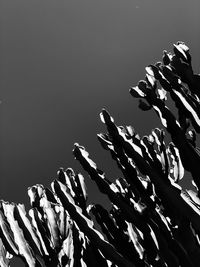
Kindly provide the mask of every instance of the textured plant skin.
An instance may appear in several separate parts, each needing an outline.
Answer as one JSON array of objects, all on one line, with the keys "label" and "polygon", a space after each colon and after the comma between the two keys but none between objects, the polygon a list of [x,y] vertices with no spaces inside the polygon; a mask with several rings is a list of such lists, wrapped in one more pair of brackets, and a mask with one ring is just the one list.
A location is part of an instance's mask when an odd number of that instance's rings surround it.
[{"label": "textured plant skin", "polygon": [[[0,267],[12,266],[12,257],[20,257],[26,266],[79,267],[92,266],[111,267],[144,267],[148,266],[157,267],[199,267],[200,256],[200,151],[196,144],[197,140],[197,135],[200,131],[200,75],[194,74],[191,63],[191,58],[188,47],[182,42],[177,42],[173,48],[173,54],[163,50],[162,62],[147,66],[145,79],[138,82],[137,86],[131,88],[130,93],[133,97],[139,99],[139,108],[144,111],[155,110],[172,141],[168,144],[165,143],[165,133],[163,129],[153,129],[149,135],[141,137],[137,134],[132,126],[117,126],[109,113],[103,108],[100,117],[108,132],[97,134],[98,139],[102,147],[110,152],[112,158],[116,163],[122,175],[113,182],[108,179],[103,171],[93,162],[85,148],[76,143],[73,150],[74,157],[78,160],[91,179],[95,182],[100,192],[106,195],[109,199],[111,206],[110,211],[98,204],[90,204],[83,175],[70,168],[65,170],[61,168],[58,172],[57,179],[51,183],[51,189],[38,184],[27,189],[30,200],[31,208],[27,214],[24,205],[0,201]],[[196,188],[195,192],[181,187],[179,182],[183,179],[190,179]],[[174,103],[177,110],[177,118],[166,104],[168,95]],[[186,177],[185,170],[191,174],[190,178]],[[99,224],[101,231],[96,229],[96,224]]]}]

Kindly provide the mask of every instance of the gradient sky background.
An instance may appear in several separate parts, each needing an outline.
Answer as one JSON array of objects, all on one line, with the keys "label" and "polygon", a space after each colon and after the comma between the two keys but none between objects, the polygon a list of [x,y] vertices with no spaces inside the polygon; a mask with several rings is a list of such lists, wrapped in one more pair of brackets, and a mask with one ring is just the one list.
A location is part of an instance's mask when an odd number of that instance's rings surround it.
[{"label": "gradient sky background", "polygon": [[59,167],[71,167],[84,174],[90,192],[91,200],[101,201],[102,195],[98,194],[96,188],[89,180],[79,164],[72,155],[73,144],[77,142],[86,147],[92,159],[97,163],[99,168],[105,170],[108,178],[112,180],[120,175],[108,152],[104,151],[98,142],[96,134],[105,131],[104,125],[100,122],[99,113],[103,107],[107,108],[118,125],[133,125],[140,134],[148,134],[151,128],[160,126],[159,120],[153,112],[145,113],[138,109],[137,101],[130,96],[128,91],[131,86],[135,86],[139,80],[144,78],[144,67],[161,59],[163,49],[171,50],[173,44],[179,40],[185,41],[190,48],[193,56],[194,71],[199,73],[200,60],[199,56],[200,40],[200,30],[199,1],[127,0],[64,0],[1,0],[0,5],[0,98],[2,102],[0,108],[0,198],[11,201],[28,202],[27,187],[37,183],[42,183],[47,186],[56,177],[56,173]]}]

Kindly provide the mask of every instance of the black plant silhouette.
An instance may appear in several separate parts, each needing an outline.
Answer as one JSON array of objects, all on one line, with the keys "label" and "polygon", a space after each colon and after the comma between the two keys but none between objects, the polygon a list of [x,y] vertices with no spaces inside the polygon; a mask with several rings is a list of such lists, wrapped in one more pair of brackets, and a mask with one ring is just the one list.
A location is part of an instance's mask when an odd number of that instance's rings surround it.
[{"label": "black plant silhouette", "polygon": [[[73,154],[97,185],[100,191],[108,196],[111,204],[111,209],[107,210],[99,204],[91,205],[87,204],[87,194],[83,176],[79,173],[75,173],[71,168],[58,170],[58,178],[51,183],[51,190],[40,185],[31,186],[27,191],[30,198],[31,208],[26,215],[24,205],[0,201],[0,266],[10,266],[13,257],[20,257],[24,262],[25,266],[81,266],[117,266],[121,267],[136,266],[160,266],[180,267],[199,266],[200,255],[200,154],[197,145],[197,135],[200,131],[200,76],[193,73],[189,48],[182,42],[177,42],[173,48],[173,54],[164,50],[162,61],[146,67],[146,78],[130,89],[131,96],[139,99],[139,107],[145,111],[154,109],[172,140],[166,146],[164,130],[156,128],[147,136],[140,137],[131,126],[117,126],[108,112],[104,108],[99,116],[107,129],[106,133],[98,134],[98,139],[103,148],[109,151],[113,159],[122,173],[122,177],[113,182],[109,181],[106,176],[89,157],[89,153],[79,144],[74,145]],[[183,175],[185,170],[191,173],[191,179],[197,191],[183,189],[180,185],[180,181],[187,178]],[[171,98],[177,110],[177,118],[167,105],[167,97]],[[100,225],[101,232],[95,228],[94,220]]]}]

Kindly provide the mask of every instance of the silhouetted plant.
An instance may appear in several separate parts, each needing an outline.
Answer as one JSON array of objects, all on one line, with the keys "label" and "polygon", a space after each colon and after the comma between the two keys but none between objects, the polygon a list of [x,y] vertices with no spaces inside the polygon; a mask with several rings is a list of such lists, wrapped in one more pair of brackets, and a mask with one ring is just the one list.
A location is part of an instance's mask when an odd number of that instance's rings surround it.
[{"label": "silhouetted plant", "polygon": [[[23,205],[0,201],[0,266],[10,266],[10,261],[13,257],[20,257],[24,262],[26,266],[114,266],[124,267],[133,266],[155,266],[186,267],[199,266],[200,256],[200,159],[199,149],[196,145],[196,136],[200,131],[200,76],[193,73],[189,49],[183,42],[179,42],[173,47],[174,54],[164,51],[162,61],[147,67],[145,80],[139,81],[138,85],[130,89],[131,96],[139,98],[139,107],[145,111],[154,109],[159,116],[163,125],[170,135],[172,142],[166,145],[164,140],[165,134],[163,130],[157,128],[152,130],[149,136],[140,137],[131,126],[117,126],[112,118],[106,110],[102,110],[100,116],[107,129],[106,133],[98,134],[98,138],[103,148],[110,151],[112,157],[124,176],[113,182],[109,181],[106,176],[89,157],[88,152],[80,144],[75,144],[73,152],[75,157],[86,171],[102,193],[107,195],[111,203],[111,210],[107,210],[99,204],[87,205],[87,194],[83,176],[74,172],[71,168],[58,170],[58,177],[51,185],[51,190],[40,185],[31,186],[27,191],[30,198],[31,208],[27,215]],[[181,179],[185,179],[184,170],[190,172],[196,191],[182,189],[179,183]],[[167,106],[167,96],[171,97],[177,110],[177,118]],[[100,226],[103,233],[95,229],[93,217]]]}]

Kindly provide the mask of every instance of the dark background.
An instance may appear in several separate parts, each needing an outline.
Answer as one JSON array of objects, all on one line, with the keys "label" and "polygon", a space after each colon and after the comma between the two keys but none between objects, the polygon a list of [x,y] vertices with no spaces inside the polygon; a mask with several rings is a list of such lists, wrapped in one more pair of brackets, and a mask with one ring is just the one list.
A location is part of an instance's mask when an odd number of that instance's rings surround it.
[{"label": "dark background", "polygon": [[97,140],[96,134],[105,131],[104,125],[100,122],[99,115],[102,107],[106,107],[113,116],[118,125],[133,125],[140,134],[148,134],[151,128],[160,126],[159,120],[153,112],[144,113],[138,109],[137,101],[130,96],[128,91],[131,86],[135,86],[139,80],[144,78],[146,66],[161,59],[163,49],[171,50],[173,44],[179,40],[185,41],[191,50],[195,72],[199,71],[200,62],[199,58],[200,38],[200,30],[199,1],[125,0],[103,0],[99,1],[91,0],[1,0],[0,5],[0,98],[2,102],[0,108],[0,199],[28,203],[27,187],[37,183],[42,183],[47,187],[55,177],[59,167],[73,167],[76,171],[80,171],[84,174],[90,193],[90,200],[97,202],[102,201],[103,197],[96,190],[79,164],[75,160],[72,154],[73,144],[77,142],[86,147],[92,159],[97,163],[99,168],[105,170],[108,178],[112,180],[120,175],[108,152],[103,150]]}]

